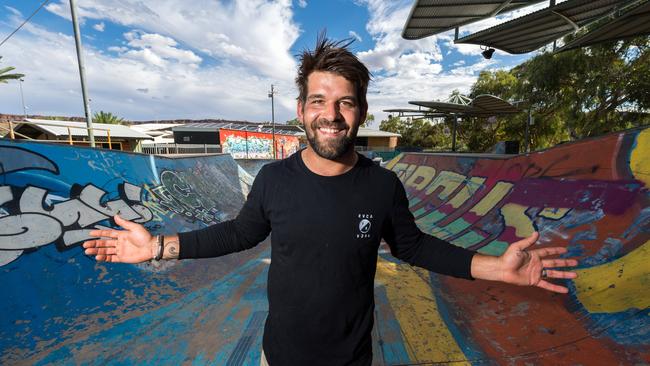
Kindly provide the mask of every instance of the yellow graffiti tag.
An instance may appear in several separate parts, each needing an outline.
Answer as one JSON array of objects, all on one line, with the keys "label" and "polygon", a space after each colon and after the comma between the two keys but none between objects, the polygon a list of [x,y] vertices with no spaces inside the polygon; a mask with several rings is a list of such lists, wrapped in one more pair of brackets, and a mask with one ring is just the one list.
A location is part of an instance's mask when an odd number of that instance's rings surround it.
[{"label": "yellow graffiti tag", "polygon": [[472,177],[466,184],[448,203],[450,205],[454,208],[458,208],[468,200],[472,196],[478,192],[483,186],[485,178],[477,177]]},{"label": "yellow graffiti tag", "polygon": [[574,280],[576,287],[578,299],[590,313],[611,313],[624,311],[631,308],[644,309],[650,306],[650,296],[646,295],[650,285],[650,274],[647,269],[650,262],[650,240],[627,255],[612,262],[586,269],[577,270],[578,278]]},{"label": "yellow graffiti tag", "polygon": [[645,183],[645,187],[650,187],[650,162],[648,158],[650,155],[650,129],[645,129],[638,134],[636,141],[636,145],[630,156],[630,167],[635,178]]},{"label": "yellow graffiti tag", "polygon": [[385,168],[389,170],[393,170],[393,167],[402,159],[403,155],[403,153],[401,153],[395,157],[388,162],[385,167]]},{"label": "yellow graffiti tag", "polygon": [[439,193],[438,197],[443,200],[445,199],[454,191],[465,181],[466,177],[457,173],[449,171],[442,171],[435,179],[427,188],[425,192],[426,195],[430,195],[437,189],[442,186],[443,188],[442,192]]},{"label": "yellow graffiti tag", "polygon": [[510,191],[513,185],[513,184],[505,182],[498,182],[488,194],[476,205],[469,211],[472,212],[479,216],[484,216],[496,206]]},{"label": "yellow graffiti tag", "polygon": [[[466,358],[439,314],[434,296],[428,282],[422,278],[428,278],[428,272],[425,270],[413,268],[405,264],[397,264],[389,262],[380,258],[377,265],[376,281],[385,286],[388,299],[401,328],[409,358],[414,362],[439,362],[451,360],[459,360],[466,361]],[[470,365],[468,362],[457,363],[456,364]]]},{"label": "yellow graffiti tag", "polygon": [[564,217],[571,209],[569,208],[545,208],[537,215],[539,216],[555,220],[558,220]]},{"label": "yellow graffiti tag", "polygon": [[524,212],[530,207],[512,203],[507,203],[501,208],[501,212],[504,218],[505,225],[515,229],[515,235],[520,238],[524,238],[530,236],[535,230],[531,220]]},{"label": "yellow graffiti tag", "polygon": [[[434,168],[427,166],[419,166],[413,173],[405,183],[405,186],[414,188],[418,190],[421,190],[429,184],[435,175],[436,171]],[[418,177],[420,179],[418,182]]]}]

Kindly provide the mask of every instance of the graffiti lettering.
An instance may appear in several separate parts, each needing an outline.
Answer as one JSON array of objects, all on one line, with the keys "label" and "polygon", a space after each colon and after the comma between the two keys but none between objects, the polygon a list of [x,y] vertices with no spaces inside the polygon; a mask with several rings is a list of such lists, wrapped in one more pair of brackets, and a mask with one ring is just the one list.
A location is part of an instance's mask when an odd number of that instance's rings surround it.
[{"label": "graffiti lettering", "polygon": [[105,198],[107,192],[91,184],[81,187],[77,185],[71,189],[70,198],[57,201],[58,197],[50,196],[47,190],[38,187],[28,186],[20,193],[18,201],[11,186],[0,186],[0,204],[7,214],[0,217],[0,250],[21,250],[43,246],[61,239],[66,247],[89,239],[89,227],[98,228],[103,226],[95,225],[119,213],[125,219],[140,223],[149,222],[153,216],[150,210],[141,204],[140,198],[141,188],[126,182],[119,187],[120,198],[109,200]]}]

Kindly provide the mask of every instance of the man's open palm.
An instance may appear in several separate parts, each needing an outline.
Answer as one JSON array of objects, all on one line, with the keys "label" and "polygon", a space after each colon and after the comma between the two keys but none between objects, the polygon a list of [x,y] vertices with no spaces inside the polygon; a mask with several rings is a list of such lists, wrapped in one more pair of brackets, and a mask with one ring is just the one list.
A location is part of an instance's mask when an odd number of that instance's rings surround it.
[{"label": "man's open palm", "polygon": [[536,232],[529,237],[514,243],[510,245],[504,254],[500,257],[503,273],[502,281],[513,284],[527,286],[536,286],[551,291],[561,293],[568,293],[568,288],[554,284],[546,280],[548,278],[568,279],[577,277],[577,273],[550,269],[555,268],[575,266],[579,263],[574,259],[543,259],[548,256],[559,255],[567,252],[566,248],[560,247],[553,247],[527,250],[539,239],[539,234]]},{"label": "man's open palm", "polygon": [[142,225],[125,220],[117,215],[114,218],[117,225],[121,226],[125,230],[94,230],[90,232],[91,236],[98,237],[99,239],[84,242],[85,254],[90,255],[95,255],[96,260],[108,262],[139,263],[153,259],[153,236]]}]

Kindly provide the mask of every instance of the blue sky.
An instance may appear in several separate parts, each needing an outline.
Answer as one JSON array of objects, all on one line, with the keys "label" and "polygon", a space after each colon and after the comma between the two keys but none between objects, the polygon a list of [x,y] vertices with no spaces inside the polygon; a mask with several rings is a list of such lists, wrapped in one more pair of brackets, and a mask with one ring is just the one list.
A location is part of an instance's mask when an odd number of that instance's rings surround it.
[{"label": "blue sky", "polygon": [[[408,107],[408,100],[444,99],[455,89],[467,92],[481,70],[508,69],[533,55],[508,55],[497,51],[492,60],[483,60],[478,46],[453,44],[451,32],[411,42],[401,38],[401,31],[414,0],[384,1],[380,0],[278,1],[251,0],[231,1],[203,0],[188,1],[170,0],[143,1],[135,0],[77,0],[86,63],[88,86],[93,111],[105,110],[131,120],[219,118],[260,122],[270,120],[270,101],[267,95],[272,83],[277,90],[276,121],[282,122],[294,118],[296,89],[293,83],[297,62],[295,55],[314,44],[318,32],[325,28],[332,39],[356,38],[353,50],[375,76],[369,90],[369,109],[379,120],[386,117],[382,109]],[[68,0],[51,0],[29,23],[0,48],[1,67],[10,66],[27,75],[23,84],[25,99],[30,114],[82,116],[83,112]],[[40,5],[43,0],[0,0],[0,38],[4,38]],[[0,84],[0,113],[23,113],[18,83]],[[531,9],[461,28],[462,32],[472,32],[536,9]]]}]

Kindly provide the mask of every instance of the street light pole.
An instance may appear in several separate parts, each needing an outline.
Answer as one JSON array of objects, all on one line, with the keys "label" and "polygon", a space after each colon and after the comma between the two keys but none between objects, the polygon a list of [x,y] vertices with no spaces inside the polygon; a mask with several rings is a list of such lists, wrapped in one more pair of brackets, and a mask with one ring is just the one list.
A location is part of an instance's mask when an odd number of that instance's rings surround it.
[{"label": "street light pole", "polygon": [[269,95],[267,96],[271,98],[272,116],[272,128],[273,158],[277,160],[276,146],[275,131],[274,110],[274,96],[275,92],[274,90],[274,86],[272,83],[271,87],[271,91],[267,94]]},{"label": "street light pole", "polygon": [[19,80],[19,86],[21,95],[21,99],[23,111],[24,119],[25,120],[27,119],[26,110],[23,91],[22,84],[24,80],[25,79],[21,78]]},{"label": "street light pole", "polygon": [[77,20],[76,11],[75,0],[70,0],[71,16],[73,24],[77,56],[80,75],[81,84],[83,101],[89,139],[91,147],[95,147],[95,143],[92,119],[89,102],[86,89],[85,80],[85,71],[83,53],[80,36],[80,32]]}]

